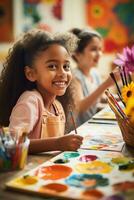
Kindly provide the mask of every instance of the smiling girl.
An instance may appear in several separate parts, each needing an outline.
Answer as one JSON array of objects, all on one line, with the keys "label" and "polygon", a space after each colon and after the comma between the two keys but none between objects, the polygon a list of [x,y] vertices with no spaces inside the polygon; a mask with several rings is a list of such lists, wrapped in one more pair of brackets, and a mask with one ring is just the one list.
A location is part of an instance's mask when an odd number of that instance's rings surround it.
[{"label": "smiling girl", "polygon": [[[16,133],[24,129],[28,132],[28,136],[30,139],[30,152],[35,153],[54,150],[77,150],[80,146],[82,142],[82,137],[74,134],[65,135],[65,125],[66,119],[65,115],[67,115],[68,107],[72,102],[72,96],[67,97],[71,92],[71,85],[72,75],[70,65],[70,48],[69,44],[75,43],[75,38],[68,34],[62,37],[57,35],[52,35],[49,33],[39,30],[34,30],[26,33],[15,43],[10,51],[4,66],[0,79],[0,125],[5,126],[9,126],[10,131]],[[65,113],[61,104],[57,99],[59,96],[59,100],[62,95],[62,103],[64,101]]]}]

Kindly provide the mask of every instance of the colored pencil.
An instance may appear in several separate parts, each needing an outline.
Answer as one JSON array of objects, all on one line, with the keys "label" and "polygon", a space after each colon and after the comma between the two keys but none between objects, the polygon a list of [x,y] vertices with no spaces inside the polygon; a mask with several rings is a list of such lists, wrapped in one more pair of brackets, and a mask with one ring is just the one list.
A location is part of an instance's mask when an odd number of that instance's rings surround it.
[{"label": "colored pencil", "polygon": [[115,114],[117,116],[123,119],[122,113],[118,110],[120,109],[117,109],[117,108],[111,99],[108,97],[108,103],[110,107]]},{"label": "colored pencil", "polygon": [[105,91],[106,96],[107,94],[108,100],[110,102],[108,102],[112,107],[113,109],[111,110],[114,110],[116,114],[122,116],[122,118],[126,119],[127,121],[128,118],[124,112],[121,107],[118,103],[114,97],[110,92],[108,89],[107,91]]},{"label": "colored pencil", "polygon": [[123,117],[127,117],[124,112],[120,105],[119,105],[117,101],[114,97],[110,92],[108,89],[107,91],[109,95],[112,99],[114,103],[118,108],[122,114],[123,115],[125,116]]},{"label": "colored pencil", "polygon": [[123,118],[123,117],[119,111],[119,109],[118,111],[116,106],[115,108],[115,106],[108,98],[108,102],[110,107],[115,114],[117,116],[121,118],[122,120]]}]

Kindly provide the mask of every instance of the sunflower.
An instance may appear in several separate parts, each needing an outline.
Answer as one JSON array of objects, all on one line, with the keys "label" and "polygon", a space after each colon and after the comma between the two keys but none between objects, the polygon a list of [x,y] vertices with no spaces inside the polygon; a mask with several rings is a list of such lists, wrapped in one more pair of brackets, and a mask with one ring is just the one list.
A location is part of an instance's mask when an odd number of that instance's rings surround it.
[{"label": "sunflower", "polygon": [[134,96],[128,99],[130,100],[127,101],[126,108],[125,110],[127,111],[125,112],[127,116],[129,116],[131,122],[134,124]]},{"label": "sunflower", "polygon": [[127,103],[127,102],[129,99],[129,98],[133,96],[134,98],[134,82],[129,83],[131,84],[125,85],[122,89],[121,94],[124,102]]}]

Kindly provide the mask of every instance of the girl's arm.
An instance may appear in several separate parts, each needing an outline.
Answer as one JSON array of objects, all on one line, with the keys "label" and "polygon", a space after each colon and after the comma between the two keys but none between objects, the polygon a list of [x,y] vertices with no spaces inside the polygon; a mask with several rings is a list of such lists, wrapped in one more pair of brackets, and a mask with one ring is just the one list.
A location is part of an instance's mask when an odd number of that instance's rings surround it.
[{"label": "girl's arm", "polygon": [[82,143],[83,137],[80,136],[75,134],[70,134],[60,137],[55,137],[47,139],[31,139],[30,142],[29,153],[35,154],[33,153],[39,153],[49,151],[75,151],[79,148]]},{"label": "girl's arm", "polygon": [[76,102],[78,106],[77,105],[78,111],[77,109],[78,113],[86,112],[84,111],[86,111],[97,103],[98,98],[101,97],[101,96],[106,89],[113,85],[113,82],[111,78],[109,76],[96,90],[92,92],[89,96],[85,97],[83,95],[82,87],[80,81],[76,79],[75,81],[77,90],[77,94],[76,101],[78,102]]},{"label": "girl's arm", "polygon": [[52,138],[48,139],[32,139],[30,140],[29,153],[33,154],[35,153],[39,153],[49,151],[54,151],[58,150],[57,143],[57,138]]}]

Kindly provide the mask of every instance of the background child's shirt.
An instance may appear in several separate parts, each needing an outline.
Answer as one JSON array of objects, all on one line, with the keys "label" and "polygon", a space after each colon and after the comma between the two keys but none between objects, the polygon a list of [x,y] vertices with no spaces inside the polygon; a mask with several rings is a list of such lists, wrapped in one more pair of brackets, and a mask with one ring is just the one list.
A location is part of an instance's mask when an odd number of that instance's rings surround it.
[{"label": "background child's shirt", "polygon": [[[92,82],[88,80],[88,78],[83,74],[79,68],[75,68],[73,72],[75,77],[80,81],[82,88],[83,92],[83,96],[86,97],[90,95],[101,83],[101,80],[98,74],[96,69],[94,68],[90,70],[90,77],[92,78]],[[79,115],[77,118],[77,126],[81,125],[82,124],[91,118],[92,118],[92,116],[96,113],[97,109],[97,102],[96,105],[93,106],[85,112],[80,114]]]},{"label": "background child's shirt", "polygon": [[28,131],[29,134],[29,138],[34,139],[44,138],[51,137],[60,136],[64,135],[65,127],[65,115],[61,104],[56,99],[53,104],[53,105],[56,112],[56,116],[45,109],[43,101],[41,94],[36,90],[32,90],[34,91],[26,91],[21,95],[12,111],[10,118],[10,123],[9,125],[10,131],[15,132],[15,133],[24,128]]}]

